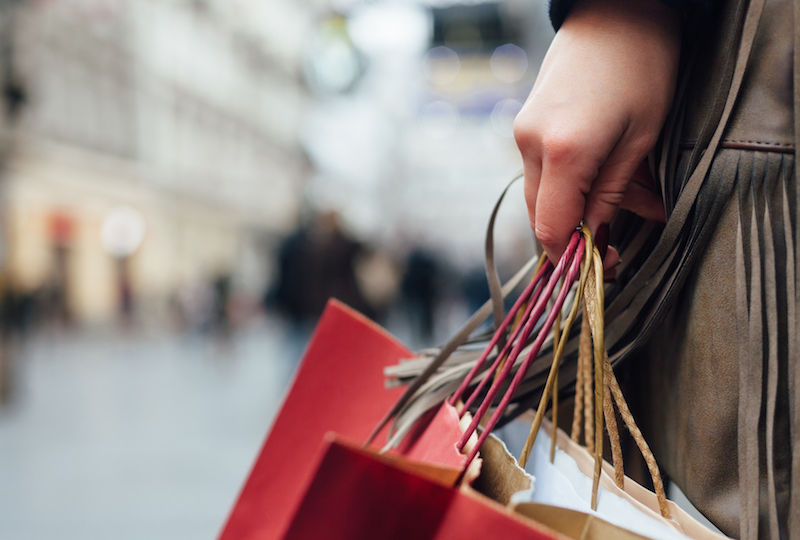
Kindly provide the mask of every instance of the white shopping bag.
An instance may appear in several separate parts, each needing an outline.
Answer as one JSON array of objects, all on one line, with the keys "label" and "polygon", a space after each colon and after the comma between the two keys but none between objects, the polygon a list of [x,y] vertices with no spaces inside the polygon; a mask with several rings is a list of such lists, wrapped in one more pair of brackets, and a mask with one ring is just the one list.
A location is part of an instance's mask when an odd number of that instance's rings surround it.
[{"label": "white shopping bag", "polygon": [[[597,509],[592,511],[591,502],[593,456],[583,447],[573,442],[563,431],[558,430],[556,451],[553,464],[550,460],[552,425],[545,420],[534,445],[525,471],[533,477],[532,489],[514,494],[511,502],[519,504],[530,502],[561,507],[595,515],[611,523],[645,536],[660,540],[676,540],[689,538],[715,540],[727,538],[706,528],[675,504],[670,501],[671,521],[664,518],[658,513],[658,505],[653,493],[626,477],[624,491],[617,487],[609,464],[605,463],[598,492]],[[510,455],[519,455],[528,436],[529,423],[518,419],[498,431],[497,435],[505,444]]]}]

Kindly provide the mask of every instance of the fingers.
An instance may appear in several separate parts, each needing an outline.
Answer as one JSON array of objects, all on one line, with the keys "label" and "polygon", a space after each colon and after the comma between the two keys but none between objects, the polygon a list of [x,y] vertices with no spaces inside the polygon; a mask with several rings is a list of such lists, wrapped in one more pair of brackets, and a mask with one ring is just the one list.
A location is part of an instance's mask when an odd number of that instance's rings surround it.
[{"label": "fingers", "polygon": [[603,150],[593,156],[590,142],[580,141],[575,137],[543,137],[541,133],[518,130],[515,134],[523,157],[525,180],[525,196],[531,227],[550,259],[556,262],[560,258],[572,233],[581,222],[585,214],[587,198],[598,172],[598,164],[602,162]]},{"label": "fingers", "polygon": [[[605,116],[602,108],[579,114],[586,122],[575,118],[575,111],[559,109],[558,102],[553,106],[559,110],[556,121],[550,118],[555,108],[546,108],[537,102],[533,94],[515,121],[514,135],[524,160],[525,196],[531,227],[550,259],[556,261],[560,258],[573,231],[583,221],[595,235],[601,225],[610,223],[620,205],[630,207],[648,219],[664,220],[663,208],[655,192],[649,192],[645,184],[637,184],[628,192],[634,173],[652,144],[652,140],[623,120]],[[603,129],[587,129],[584,123],[601,127]]]},{"label": "fingers", "polygon": [[601,225],[610,223],[624,198],[631,176],[639,161],[623,155],[626,149],[622,147],[618,147],[613,151],[604,165],[602,166],[592,184],[591,190],[588,196],[584,214],[584,222],[594,234]]},{"label": "fingers", "polygon": [[[514,126],[514,136],[523,160],[524,188],[524,194],[531,230],[535,231],[536,204],[538,197],[542,168],[540,148],[540,138],[538,132],[534,129],[530,129],[536,122],[525,122],[523,116],[519,114]],[[550,259],[556,261],[559,259]]]},{"label": "fingers", "polygon": [[[649,149],[649,144],[632,144],[623,137],[600,170],[594,182],[586,204],[584,221],[593,232],[604,229],[609,224],[620,207],[632,210],[646,219],[665,221],[664,209],[660,197],[649,187],[655,184],[645,179],[641,181],[631,181],[638,172],[640,179],[644,178],[641,173],[641,164],[645,154]],[[610,245],[603,261],[605,280],[612,280],[616,278],[616,267],[620,261],[619,253]]]},{"label": "fingers", "polygon": [[666,215],[659,184],[652,176],[647,166],[646,161],[642,161],[635,171],[619,208],[626,209],[646,219],[662,223],[666,221]]},{"label": "fingers", "polygon": [[645,219],[662,223],[666,222],[666,215],[664,205],[660,193],[656,193],[636,182],[631,182],[628,186],[623,199],[619,207],[635,213]]},{"label": "fingers", "polygon": [[562,255],[572,233],[582,220],[586,203],[586,198],[594,175],[590,167],[578,165],[575,160],[566,159],[556,152],[556,156],[546,154],[543,162],[542,171],[535,202],[535,214],[532,219],[535,233],[551,260],[557,261]]},{"label": "fingers", "polygon": [[609,246],[605,256],[603,260],[603,266],[606,276],[610,272],[614,270],[615,268],[621,261],[619,253],[615,247]]},{"label": "fingers", "polygon": [[[633,208],[628,208],[648,219],[663,219],[664,211],[660,199],[660,192],[657,196],[655,184],[641,164],[655,141],[650,138],[633,138],[627,132],[617,143],[600,169],[592,184],[585,211],[584,221],[594,233],[600,225],[610,223],[619,207],[623,207],[623,203],[629,203]],[[651,185],[654,191],[649,191]]]},{"label": "fingers", "polygon": [[[525,154],[525,192],[530,220],[535,233],[551,260],[558,260],[563,252],[573,231],[583,221],[595,235],[602,225],[610,223],[619,207],[632,210],[647,219],[665,221],[664,208],[652,182],[631,181],[649,145],[632,143],[623,136],[605,158],[593,156],[587,146],[577,141],[561,144],[543,144],[537,147],[543,156],[533,150]],[[619,258],[615,251],[606,258],[607,264],[615,265]]]},{"label": "fingers", "polygon": [[617,267],[621,261],[618,251],[613,246],[609,246],[606,254],[603,260],[604,278],[607,281],[616,279],[617,275]]},{"label": "fingers", "polygon": [[535,230],[535,210],[541,174],[541,163],[537,155],[532,153],[525,156],[523,164],[524,178],[524,193],[531,229],[532,231]]}]

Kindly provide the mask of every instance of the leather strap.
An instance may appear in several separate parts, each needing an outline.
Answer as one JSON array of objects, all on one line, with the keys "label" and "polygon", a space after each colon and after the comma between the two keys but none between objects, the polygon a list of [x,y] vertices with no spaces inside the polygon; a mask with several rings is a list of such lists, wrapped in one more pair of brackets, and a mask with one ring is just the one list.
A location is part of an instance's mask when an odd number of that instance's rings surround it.
[{"label": "leather strap", "polygon": [[[491,312],[495,315],[495,323],[499,326],[496,316],[500,311],[500,322],[502,322],[503,301],[508,294],[518,286],[538,261],[538,257],[534,256],[503,286],[492,291],[492,298],[484,303],[466,322],[444,346],[422,372],[408,386],[400,398],[374,429],[363,445],[370,445],[391,420],[397,416],[411,400],[424,383],[440,368],[451,354],[461,345],[468,340],[470,336],[486,319]],[[505,187],[495,205],[487,227],[486,238],[486,257],[487,275],[494,276],[499,284],[499,280],[494,259],[494,245],[493,240],[495,220],[496,216],[508,190],[522,176],[518,173]],[[493,287],[491,277],[489,287]]]},{"label": "leather strap", "polygon": [[[495,329],[499,328],[503,321],[505,313],[504,306],[504,297],[502,293],[501,281],[497,269],[494,256],[494,231],[496,219],[503,201],[510,188],[515,182],[523,177],[523,172],[518,172],[515,176],[506,186],[501,193],[496,203],[490,216],[485,241],[485,266],[487,278],[493,309],[493,320]],[[504,346],[504,340],[501,336],[500,347]]]}]

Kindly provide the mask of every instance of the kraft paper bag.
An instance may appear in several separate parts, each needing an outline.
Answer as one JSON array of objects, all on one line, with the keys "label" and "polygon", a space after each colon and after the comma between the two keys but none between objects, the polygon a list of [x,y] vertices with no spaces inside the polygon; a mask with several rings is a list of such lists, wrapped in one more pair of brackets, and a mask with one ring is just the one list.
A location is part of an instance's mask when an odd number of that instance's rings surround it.
[{"label": "kraft paper bag", "polygon": [[569,509],[555,506],[533,503],[523,503],[514,506],[515,511],[544,525],[553,528],[569,538],[576,540],[587,540],[599,538],[613,538],[619,540],[639,540],[648,538],[615,526],[591,514],[584,513]]}]

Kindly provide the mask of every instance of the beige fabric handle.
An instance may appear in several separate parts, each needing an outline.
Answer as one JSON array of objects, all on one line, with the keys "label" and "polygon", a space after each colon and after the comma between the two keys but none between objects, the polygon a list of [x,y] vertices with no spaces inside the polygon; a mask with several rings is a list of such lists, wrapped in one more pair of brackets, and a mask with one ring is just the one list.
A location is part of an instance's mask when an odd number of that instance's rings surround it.
[{"label": "beige fabric handle", "polygon": [[[610,418],[613,414],[609,392],[625,424],[635,441],[646,463],[652,479],[661,515],[667,519],[671,517],[661,476],[655,459],[641,432],[635,422],[612,369],[604,345],[602,261],[598,252],[593,254],[595,279],[587,281],[584,297],[585,314],[589,322],[594,344],[595,372],[595,425],[594,429],[595,439],[595,475],[593,485],[593,509],[596,505],[596,494],[602,457],[602,436],[603,424],[599,407],[603,407]],[[621,450],[615,420],[613,426],[609,424],[609,438],[612,443],[612,457],[616,455],[615,461],[615,475],[618,486],[623,487],[624,471],[621,466]],[[603,379],[598,384],[598,376]]]}]

